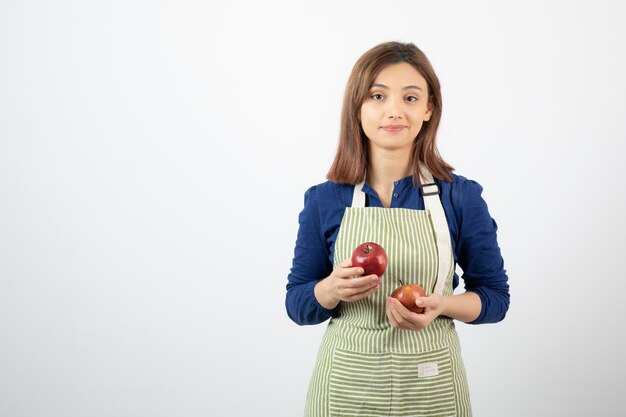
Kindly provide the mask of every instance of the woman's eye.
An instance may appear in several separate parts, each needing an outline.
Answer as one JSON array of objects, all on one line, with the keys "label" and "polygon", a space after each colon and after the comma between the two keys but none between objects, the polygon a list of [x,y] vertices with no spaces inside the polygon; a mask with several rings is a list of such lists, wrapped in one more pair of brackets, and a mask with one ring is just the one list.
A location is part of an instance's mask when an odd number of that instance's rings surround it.
[{"label": "woman's eye", "polygon": [[383,97],[382,94],[378,93],[374,93],[376,94],[371,95],[371,98],[375,100],[382,100]]},{"label": "woman's eye", "polygon": [[406,99],[407,101],[412,102],[417,101],[418,99],[417,97],[413,96],[407,96]]}]

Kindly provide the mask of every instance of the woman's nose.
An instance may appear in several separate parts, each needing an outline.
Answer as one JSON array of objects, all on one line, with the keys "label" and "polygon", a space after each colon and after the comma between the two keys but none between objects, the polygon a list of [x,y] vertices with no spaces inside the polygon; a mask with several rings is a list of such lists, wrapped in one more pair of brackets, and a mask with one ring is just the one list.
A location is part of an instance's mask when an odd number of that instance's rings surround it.
[{"label": "woman's nose", "polygon": [[401,103],[398,102],[398,100],[390,100],[389,99],[387,108],[385,109],[387,118],[402,118],[402,110]]}]

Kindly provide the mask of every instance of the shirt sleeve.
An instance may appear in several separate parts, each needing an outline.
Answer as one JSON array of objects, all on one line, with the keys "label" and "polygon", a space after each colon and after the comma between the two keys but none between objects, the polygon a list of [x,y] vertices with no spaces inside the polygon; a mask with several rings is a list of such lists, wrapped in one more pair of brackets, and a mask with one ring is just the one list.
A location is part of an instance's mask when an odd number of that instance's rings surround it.
[{"label": "shirt sleeve", "polygon": [[494,323],[503,320],[509,308],[510,297],[509,292],[508,277],[504,268],[504,263],[497,241],[497,225],[494,219],[490,216],[487,205],[481,195],[483,189],[477,182],[465,179],[461,181],[454,196],[459,230],[457,249],[458,265],[462,268],[466,291],[474,292],[480,297],[482,304],[480,315],[471,324]]},{"label": "shirt sleeve", "polygon": [[332,271],[332,265],[329,259],[329,249],[324,238],[321,225],[319,204],[316,185],[307,190],[304,197],[304,207],[299,216],[299,226],[291,271],[288,276],[286,300],[286,309],[289,316],[294,322],[300,325],[318,324],[330,318],[337,309],[327,309],[320,305],[314,294],[314,287],[322,279],[328,276]]}]

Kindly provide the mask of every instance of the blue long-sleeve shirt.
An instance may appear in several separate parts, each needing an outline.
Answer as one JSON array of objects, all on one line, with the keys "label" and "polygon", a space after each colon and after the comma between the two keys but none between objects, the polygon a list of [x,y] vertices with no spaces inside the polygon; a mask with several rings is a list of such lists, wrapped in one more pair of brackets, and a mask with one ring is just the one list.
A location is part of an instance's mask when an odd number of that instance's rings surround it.
[{"label": "blue long-sleeve shirt", "polygon": [[[481,195],[483,189],[477,182],[452,173],[452,183],[435,179],[441,191],[440,196],[450,231],[455,263],[461,267],[466,291],[476,292],[482,302],[481,313],[471,324],[498,322],[504,318],[509,306],[509,290],[508,279],[496,237],[497,225],[488,212],[488,207]],[[354,186],[335,183],[328,181],[307,189],[304,198],[304,207],[299,216],[299,227],[291,271],[288,276],[286,303],[287,314],[295,322],[301,325],[322,323],[335,314],[338,309],[327,309],[320,305],[314,295],[314,286],[332,272],[335,243],[345,209],[351,206]],[[390,207],[425,210],[420,188],[413,185],[411,176],[395,182]],[[374,189],[366,181],[362,189],[366,196],[366,207],[384,207]],[[458,286],[459,278],[455,271],[453,288]]]}]

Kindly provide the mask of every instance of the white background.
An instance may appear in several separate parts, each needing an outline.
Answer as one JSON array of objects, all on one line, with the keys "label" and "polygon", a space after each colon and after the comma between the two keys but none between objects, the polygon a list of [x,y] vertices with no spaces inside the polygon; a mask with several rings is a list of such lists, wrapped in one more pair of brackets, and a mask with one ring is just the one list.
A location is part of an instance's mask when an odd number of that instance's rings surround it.
[{"label": "white background", "polygon": [[479,182],[499,229],[499,239],[511,285],[511,307],[506,320],[496,325],[458,325],[476,416],[603,416],[624,413],[622,393],[625,367],[623,333],[625,202],[623,165],[626,136],[626,34],[623,23],[626,7],[619,1],[431,2],[418,1],[214,2],[182,0],[39,1],[0,0],[0,416],[301,416],[309,379],[325,325],[300,327],[288,320],[283,303],[304,190],[323,181],[335,151],[343,90],[354,61],[369,48],[388,39],[416,43],[431,59],[443,85],[444,113],[439,135],[440,152],[461,174]]}]

